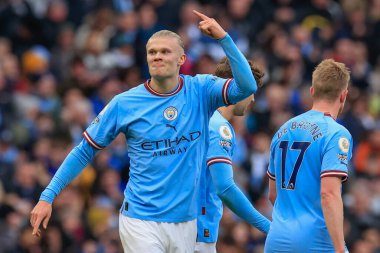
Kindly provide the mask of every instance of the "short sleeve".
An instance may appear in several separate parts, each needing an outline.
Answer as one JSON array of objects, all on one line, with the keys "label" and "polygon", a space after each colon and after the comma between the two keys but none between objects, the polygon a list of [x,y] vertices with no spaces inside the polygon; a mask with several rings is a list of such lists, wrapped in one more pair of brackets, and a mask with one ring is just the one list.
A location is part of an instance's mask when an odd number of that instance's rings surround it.
[{"label": "short sleeve", "polygon": [[234,83],[234,79],[225,79],[221,78],[211,75],[197,75],[198,82],[202,82],[203,87],[205,90],[204,94],[206,94],[206,99],[208,102],[208,110],[213,113],[216,109],[222,106],[226,106],[231,104],[228,95],[230,86]]},{"label": "short sleeve", "polygon": [[91,146],[99,150],[101,150],[112,142],[114,138],[118,135],[120,131],[120,127],[118,123],[119,114],[118,107],[118,100],[116,96],[110,103],[106,105],[103,109],[87,128],[83,134],[84,137]]},{"label": "short sleeve", "polygon": [[207,154],[207,165],[208,167],[216,163],[226,163],[232,165],[232,159],[234,144],[235,146],[234,139],[234,133],[232,128],[228,123],[223,123],[216,126],[210,127],[210,143]]},{"label": "short sleeve", "polygon": [[352,138],[350,134],[346,129],[342,129],[336,133],[329,139],[325,145],[322,160],[321,172],[320,176],[323,177],[332,176],[341,177],[343,182],[347,180],[348,176],[348,163],[352,156]]},{"label": "short sleeve", "polygon": [[267,173],[268,177],[273,180],[276,180],[275,169],[275,150],[276,142],[273,137],[270,148],[270,156],[268,168]]}]

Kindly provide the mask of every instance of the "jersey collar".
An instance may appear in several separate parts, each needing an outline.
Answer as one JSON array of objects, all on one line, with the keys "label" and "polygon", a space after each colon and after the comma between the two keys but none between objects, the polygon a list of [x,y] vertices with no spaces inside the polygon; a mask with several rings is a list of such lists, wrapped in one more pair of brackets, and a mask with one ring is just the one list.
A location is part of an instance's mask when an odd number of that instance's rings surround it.
[{"label": "jersey collar", "polygon": [[324,112],[324,116],[326,116],[330,117],[335,120],[333,116],[329,113],[328,112]]},{"label": "jersey collar", "polygon": [[182,89],[183,85],[184,82],[182,77],[180,75],[178,79],[178,84],[176,88],[173,90],[167,93],[162,93],[155,91],[152,87],[151,89],[150,83],[151,79],[148,79],[144,84],[145,88],[151,93],[154,95],[162,97],[166,97],[171,96],[176,94]]}]

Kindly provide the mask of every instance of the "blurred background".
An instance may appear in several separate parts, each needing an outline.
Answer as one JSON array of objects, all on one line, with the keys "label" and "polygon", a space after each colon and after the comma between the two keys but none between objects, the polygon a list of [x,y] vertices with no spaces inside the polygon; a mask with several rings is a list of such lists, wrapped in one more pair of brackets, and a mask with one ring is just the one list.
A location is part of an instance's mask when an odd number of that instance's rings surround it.
[{"label": "blurred background", "polygon": [[[271,206],[267,198],[267,170],[271,137],[277,128],[289,118],[310,109],[309,88],[313,69],[322,59],[331,58],[350,66],[352,83],[344,114],[337,120],[351,132],[354,140],[354,151],[349,173],[349,182],[343,185],[345,213],[345,237],[350,253],[367,253],[380,252],[380,27],[380,0],[209,0],[189,1],[166,0],[0,0],[0,253],[73,253],[122,253],[118,232],[118,211],[123,199],[123,190],[128,179],[129,161],[124,137],[120,136],[106,149],[102,151],[74,182],[61,193],[54,203],[53,215],[48,228],[41,238],[33,238],[28,216],[43,190],[67,154],[82,138],[82,132],[113,96],[145,81],[149,76],[145,56],[145,45],[149,37],[158,30],[169,29],[179,33],[185,41],[188,60],[181,70],[182,74],[213,73],[217,61],[225,55],[216,42],[202,35],[197,27],[198,21],[190,10],[196,9],[216,18],[229,33],[242,52],[265,70],[265,85],[257,94],[255,104],[245,117],[235,118],[233,122],[237,138],[234,162],[235,180],[256,207],[267,217],[271,217]],[[221,224],[218,245],[219,253],[262,252],[265,236],[242,221],[226,208]]]}]

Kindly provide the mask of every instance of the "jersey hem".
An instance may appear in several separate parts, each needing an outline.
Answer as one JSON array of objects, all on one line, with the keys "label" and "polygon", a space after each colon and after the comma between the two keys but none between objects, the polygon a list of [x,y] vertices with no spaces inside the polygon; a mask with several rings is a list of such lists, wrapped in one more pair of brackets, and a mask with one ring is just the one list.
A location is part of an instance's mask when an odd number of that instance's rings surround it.
[{"label": "jersey hem", "polygon": [[180,223],[190,221],[195,219],[198,217],[195,215],[190,217],[184,218],[171,219],[169,218],[158,218],[147,216],[143,216],[132,213],[129,212],[131,211],[121,211],[122,215],[132,218],[143,220],[158,222],[176,223]]}]

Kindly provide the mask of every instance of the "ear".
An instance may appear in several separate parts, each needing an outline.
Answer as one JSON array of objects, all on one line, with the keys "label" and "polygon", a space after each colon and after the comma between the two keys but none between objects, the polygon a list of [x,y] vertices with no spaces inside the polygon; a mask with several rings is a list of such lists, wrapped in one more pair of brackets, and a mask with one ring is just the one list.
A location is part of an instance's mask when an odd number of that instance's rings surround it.
[{"label": "ear", "polygon": [[341,103],[345,102],[346,98],[348,94],[348,90],[346,89],[342,91],[340,95],[340,101]]},{"label": "ear", "polygon": [[310,90],[311,97],[313,97],[314,93],[314,89],[311,85]]},{"label": "ear", "polygon": [[182,54],[179,59],[177,64],[178,66],[182,66],[185,62],[187,57],[186,56],[185,54]]}]

